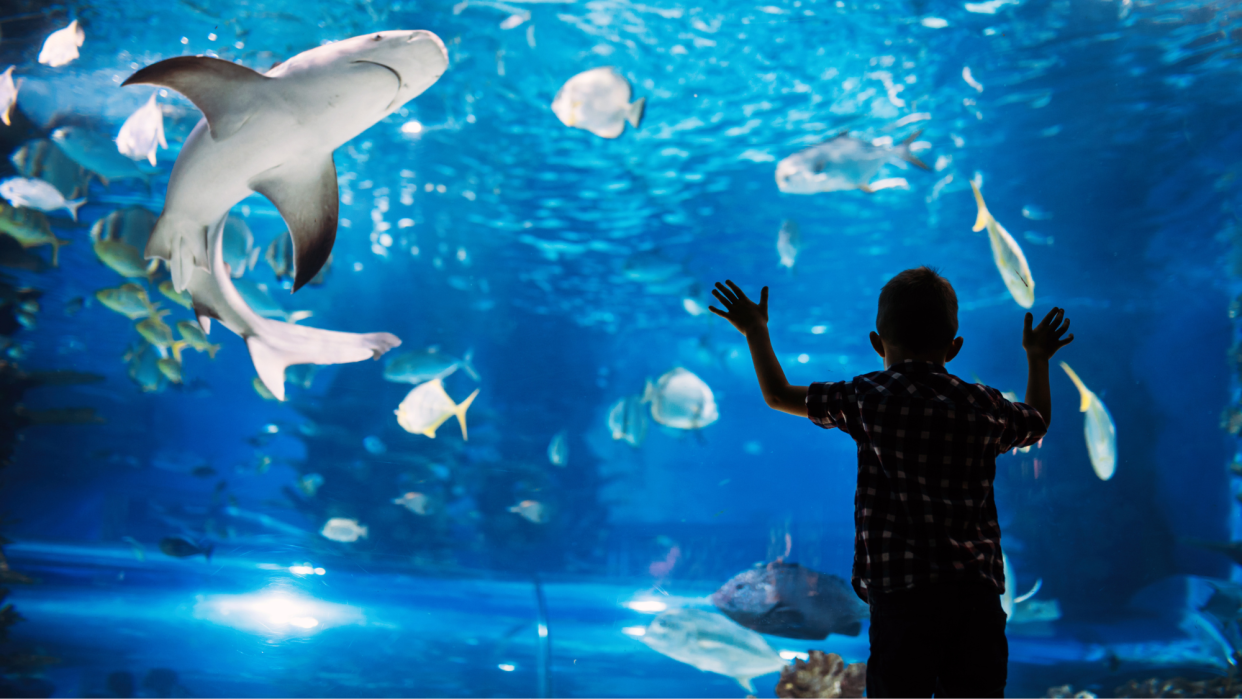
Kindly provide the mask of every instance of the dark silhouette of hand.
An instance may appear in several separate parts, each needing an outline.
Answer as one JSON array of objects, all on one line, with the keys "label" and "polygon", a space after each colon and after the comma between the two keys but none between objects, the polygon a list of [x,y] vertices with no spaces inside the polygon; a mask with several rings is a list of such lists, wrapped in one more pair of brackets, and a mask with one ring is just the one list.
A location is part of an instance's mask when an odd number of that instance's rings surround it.
[{"label": "dark silhouette of hand", "polygon": [[1058,350],[1072,342],[1074,338],[1073,334],[1063,337],[1070,327],[1070,320],[1064,317],[1064,309],[1053,307],[1038,325],[1032,328],[1033,316],[1029,311],[1025,316],[1023,339],[1023,348],[1027,351],[1028,358],[1048,361]]},{"label": "dark silhouette of hand", "polygon": [[710,305],[709,310],[727,320],[744,335],[748,335],[754,330],[766,328],[768,320],[768,287],[762,287],[759,304],[750,300],[741,289],[730,280],[726,280],[725,284],[717,282],[712,292],[713,296],[725,307],[724,311]]}]

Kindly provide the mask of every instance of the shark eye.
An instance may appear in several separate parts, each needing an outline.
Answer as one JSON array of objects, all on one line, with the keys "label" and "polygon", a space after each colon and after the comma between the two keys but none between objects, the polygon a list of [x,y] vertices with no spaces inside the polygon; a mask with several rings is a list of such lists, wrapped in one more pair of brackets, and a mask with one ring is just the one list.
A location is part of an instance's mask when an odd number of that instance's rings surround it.
[{"label": "shark eye", "polygon": [[382,40],[382,34],[378,34],[374,36],[374,41],[378,42]]}]

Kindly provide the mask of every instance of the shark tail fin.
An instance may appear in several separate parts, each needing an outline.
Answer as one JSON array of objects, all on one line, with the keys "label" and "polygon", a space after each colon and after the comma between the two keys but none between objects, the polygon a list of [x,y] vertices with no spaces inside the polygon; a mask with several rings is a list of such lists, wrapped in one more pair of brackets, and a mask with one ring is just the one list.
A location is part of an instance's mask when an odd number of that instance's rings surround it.
[{"label": "shark tail fin", "polygon": [[66,201],[65,208],[69,209],[69,211],[74,222],[78,221],[78,210],[82,205],[86,203],[85,197],[74,200]]},{"label": "shark tail fin", "polygon": [[1080,392],[1080,412],[1086,412],[1089,408],[1091,404],[1093,394],[1085,385],[1078,376],[1069,366],[1066,362],[1062,361],[1060,365]]},{"label": "shark tail fin", "polygon": [[458,420],[463,436],[463,441],[468,441],[466,415],[468,409],[480,391],[476,388],[466,399],[456,406],[454,413]]},{"label": "shark tail fin", "polygon": [[476,381],[482,380],[473,366],[472,362],[473,358],[473,349],[469,349],[465,354],[462,360],[461,367]]},{"label": "shark tail fin", "polygon": [[977,219],[971,230],[977,232],[983,230],[992,218],[988,210],[982,195],[977,185],[971,180],[971,185],[978,209]]},{"label": "shark tail fin", "polygon": [[638,128],[642,122],[645,112],[645,96],[630,104],[627,110],[626,119],[633,128]]}]

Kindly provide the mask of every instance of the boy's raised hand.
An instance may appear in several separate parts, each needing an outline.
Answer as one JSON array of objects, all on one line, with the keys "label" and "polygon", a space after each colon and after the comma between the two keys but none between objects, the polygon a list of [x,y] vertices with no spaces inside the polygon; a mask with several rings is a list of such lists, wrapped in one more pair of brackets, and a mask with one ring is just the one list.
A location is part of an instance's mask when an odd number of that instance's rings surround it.
[{"label": "boy's raised hand", "polygon": [[711,305],[709,310],[727,320],[745,336],[754,330],[765,328],[768,321],[767,303],[768,299],[768,287],[762,287],[760,300],[758,304],[750,300],[739,287],[730,280],[726,280],[725,284],[717,282],[712,292],[713,296],[727,309],[723,311]]},{"label": "boy's raised hand", "polygon": [[1073,334],[1063,337],[1070,327],[1070,320],[1064,317],[1064,309],[1053,307],[1038,325],[1032,328],[1033,316],[1029,311],[1025,316],[1023,339],[1023,347],[1030,359],[1049,360],[1059,349],[1072,342],[1074,338]]}]

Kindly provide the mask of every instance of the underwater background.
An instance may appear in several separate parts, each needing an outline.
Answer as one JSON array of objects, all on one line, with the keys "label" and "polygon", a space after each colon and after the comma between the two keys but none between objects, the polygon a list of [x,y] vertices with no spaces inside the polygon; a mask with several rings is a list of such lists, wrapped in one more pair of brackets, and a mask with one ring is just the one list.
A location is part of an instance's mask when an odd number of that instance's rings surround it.
[{"label": "underwater background", "polygon": [[[781,559],[849,580],[856,450],[850,439],[765,407],[742,335],[705,310],[712,283],[729,277],[750,293],[769,285],[772,340],[792,384],[840,380],[883,368],[867,342],[881,285],[899,270],[934,265],[956,286],[964,348],[949,372],[1023,395],[1022,308],[1006,288],[976,221],[971,180],[1023,250],[1036,284],[1034,313],[1066,307],[1077,341],[1059,354],[1107,406],[1116,428],[1116,475],[1102,481],[1091,468],[1075,384],[1053,368],[1054,423],[1039,447],[997,459],[996,497],[1015,596],[1037,585],[1038,612],[1010,623],[1010,693],[1038,697],[1055,687],[1107,695],[1147,678],[1231,678],[1239,633],[1238,532],[1238,296],[1242,289],[1242,3],[1097,0],[672,2],[203,0],[55,2],[0,0],[0,65],[21,81],[10,125],[0,127],[0,177],[43,177],[86,204],[47,215],[61,249],[3,247],[4,435],[11,458],[0,474],[4,572],[4,692],[16,696],[745,696],[742,685],[644,646],[642,629],[669,608],[714,609],[707,595],[751,565]],[[160,213],[172,163],[201,113],[176,91],[119,84],[137,69],[172,56],[210,54],[260,70],[323,43],[386,29],[428,29],[444,40],[450,67],[428,90],[336,151],[341,221],[324,282],[291,294],[265,253],[287,230],[273,204],[256,194],[231,210],[252,234],[243,281],[267,293],[275,315],[311,312],[301,324],[350,332],[391,331],[404,344],[378,360],[290,372],[285,402],[261,396],[243,341],[216,327],[217,355],[185,350],[179,384],[141,364],[155,358],[133,321],[103,305],[95,293],[127,282],[93,251],[91,226],[125,206]],[[887,147],[911,137],[928,171],[891,162],[880,173],[906,182],[878,192],[781,193],[773,177],[779,160],[842,133]],[[149,178],[102,183],[45,140],[67,124],[112,137],[156,91],[168,142]],[[455,402],[479,389],[468,413],[468,441],[451,418],[432,439],[404,431],[393,414],[412,386],[385,380],[385,367],[403,353],[428,350],[470,362],[442,379]],[[611,140],[562,124],[549,105],[573,75],[611,65],[647,103],[642,123]],[[646,385],[680,366],[710,385],[720,419],[694,430],[649,421]],[[860,633],[812,641],[767,637],[786,661],[816,649],[866,661],[866,623]],[[46,37],[75,19],[86,35],[77,60],[56,68],[37,62]],[[178,322],[195,315],[157,291],[161,273],[135,281]],[[615,439],[609,411],[630,396],[637,426]],[[331,540],[320,532],[335,517],[367,528],[354,542]],[[796,263],[783,265],[777,237],[786,221],[797,222]],[[172,537],[211,555],[169,556],[160,543]],[[756,696],[773,696],[776,672],[754,679]]]}]

